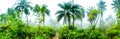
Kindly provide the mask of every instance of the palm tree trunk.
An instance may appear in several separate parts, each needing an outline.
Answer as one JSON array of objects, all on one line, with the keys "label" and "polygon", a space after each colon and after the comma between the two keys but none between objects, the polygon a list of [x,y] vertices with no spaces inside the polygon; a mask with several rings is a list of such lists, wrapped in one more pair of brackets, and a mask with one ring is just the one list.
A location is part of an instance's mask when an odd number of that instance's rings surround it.
[{"label": "palm tree trunk", "polygon": [[21,19],[22,21],[23,13],[24,13],[23,10],[22,8],[22,10],[21,13],[22,11],[21,15]]},{"label": "palm tree trunk", "polygon": [[45,24],[45,14],[43,14],[43,27]]},{"label": "palm tree trunk", "polygon": [[81,29],[82,27],[82,19],[81,21]]},{"label": "palm tree trunk", "polygon": [[96,25],[97,25],[100,18],[100,14],[98,18],[97,16],[97,20],[95,24]]},{"label": "palm tree trunk", "polygon": [[[41,22],[40,19],[39,19],[39,20],[39,27]],[[40,18],[40,15],[39,13],[38,17],[39,15],[38,19],[39,17]]]},{"label": "palm tree trunk", "polygon": [[[73,15],[73,28],[74,26],[74,21],[75,23],[74,17]],[[74,16],[74,13],[73,14]]]},{"label": "palm tree trunk", "polygon": [[26,15],[27,19],[27,29],[28,27],[28,15]]},{"label": "palm tree trunk", "polygon": [[90,22],[90,23],[92,27],[92,22]]},{"label": "palm tree trunk", "polygon": [[101,23],[102,15],[102,11],[101,9],[100,20],[100,25],[101,27]]},{"label": "palm tree trunk", "polygon": [[71,22],[70,18],[70,15],[68,15],[68,26],[70,26],[70,20]]}]

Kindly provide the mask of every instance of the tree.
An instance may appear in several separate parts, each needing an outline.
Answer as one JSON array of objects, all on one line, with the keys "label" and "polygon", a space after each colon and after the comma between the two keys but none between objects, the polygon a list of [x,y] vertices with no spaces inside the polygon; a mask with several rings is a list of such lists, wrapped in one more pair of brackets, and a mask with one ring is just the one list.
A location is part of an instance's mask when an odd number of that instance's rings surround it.
[{"label": "tree", "polygon": [[32,10],[32,6],[29,4],[32,2],[27,2],[27,0],[19,0],[19,4],[18,2],[16,7],[15,8],[15,9],[22,12],[21,15],[21,20],[22,18],[22,13],[25,13],[27,17],[27,27],[28,25],[28,15],[30,14],[29,10],[30,11],[31,8]]},{"label": "tree", "polygon": [[[26,29],[29,33],[28,27],[29,29],[28,22],[28,16],[30,13],[31,8],[32,10],[32,6],[29,4],[32,3],[27,1],[27,0],[19,0],[19,1],[15,7],[15,10],[19,11],[17,12],[21,11],[22,12],[21,15],[21,21],[22,19],[23,12],[26,16],[27,20],[26,23],[27,21],[27,27],[26,28],[28,29]],[[21,24],[22,24],[22,23],[21,22]]]},{"label": "tree", "polygon": [[50,13],[50,10],[46,8],[48,7],[46,5],[42,5],[41,9],[40,7],[41,18],[42,16],[43,25],[45,25],[45,16],[48,15],[49,17]]},{"label": "tree", "polygon": [[100,14],[100,10],[98,9],[91,8],[88,12],[88,19],[90,22],[92,27],[93,26],[95,27],[95,25],[93,25],[93,23],[95,19],[96,21],[96,17],[97,19],[99,12]]},{"label": "tree", "polygon": [[56,12],[57,15],[58,13],[57,20],[58,21],[60,21],[64,16],[64,21],[65,23],[68,22],[68,26],[70,26],[71,16],[72,16],[71,9],[72,5],[69,1],[68,3],[60,4],[57,5],[61,8],[63,9]]},{"label": "tree", "polygon": [[113,7],[113,9],[117,12],[116,16],[117,14],[117,21],[119,25],[120,23],[119,24],[120,14],[120,0],[113,0],[113,3],[111,4]]},{"label": "tree", "polygon": [[36,4],[33,10],[37,15],[39,22],[39,27],[41,22],[40,17],[41,17],[40,14],[40,6],[37,4]]},{"label": "tree", "polygon": [[105,7],[106,7],[105,3],[107,2],[105,2],[101,0],[100,0],[98,4],[96,5],[98,5],[98,9],[100,9],[100,17],[99,15],[100,19],[100,25],[102,25],[101,22],[103,18],[102,19],[103,13],[106,9]]},{"label": "tree", "polygon": [[[85,16],[83,7],[77,4],[74,4],[74,0],[71,0],[72,5],[73,5],[71,9],[73,14],[73,25],[74,27],[74,23],[75,19],[80,19],[81,21],[81,27],[82,25],[82,18]],[[76,14],[75,15],[75,13],[76,13]],[[78,13],[79,13],[79,14],[78,15]]]},{"label": "tree", "polygon": [[57,11],[56,14],[58,15],[57,18],[58,23],[63,17],[64,19],[63,18],[64,21],[62,22],[66,24],[67,21],[69,27],[71,23],[71,18],[73,18],[73,22],[74,24],[74,20],[82,17],[83,9],[80,5],[76,4],[73,4],[70,2],[67,3],[59,4],[58,5],[62,10]]}]

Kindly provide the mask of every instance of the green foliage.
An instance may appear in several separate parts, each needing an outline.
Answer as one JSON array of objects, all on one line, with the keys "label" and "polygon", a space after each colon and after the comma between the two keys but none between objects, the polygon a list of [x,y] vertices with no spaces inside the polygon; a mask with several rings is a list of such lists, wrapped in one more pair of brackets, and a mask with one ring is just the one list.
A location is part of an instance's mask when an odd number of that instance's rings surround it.
[{"label": "green foliage", "polygon": [[35,31],[36,38],[49,39],[50,39],[55,35],[55,31],[54,28],[47,26],[38,26],[36,32]]},{"label": "green foliage", "polygon": [[92,9],[88,11],[88,20],[91,22],[95,20],[100,12],[101,11],[96,9]]},{"label": "green foliage", "polygon": [[111,29],[110,27],[106,32],[107,35],[111,38],[119,38],[120,36],[120,27],[119,29],[120,25],[113,25],[112,27],[111,25]]},{"label": "green foliage", "polygon": [[[45,20],[45,16],[48,15],[49,17],[50,13],[50,11],[51,10],[47,9],[47,5],[42,5],[41,7],[37,4],[36,4],[33,10],[33,11],[38,14],[35,16],[39,17],[36,19],[39,20],[39,27],[41,23],[42,24],[45,25],[44,24]],[[43,22],[44,23],[42,23],[42,22]]]},{"label": "green foliage", "polygon": [[59,39],[107,39],[107,36],[103,34],[105,33],[99,32],[99,30],[93,30],[86,28],[88,29],[79,29],[75,28],[71,30],[68,29],[68,26],[64,26],[63,28],[62,26],[59,30]]},{"label": "green foliage", "polygon": [[30,39],[34,39],[32,38],[37,39],[38,37],[38,39],[42,38],[40,39],[50,39],[55,35],[55,31],[54,28],[47,26],[43,26],[39,27],[41,26],[34,27],[36,26],[32,26],[26,27],[26,24],[22,22],[19,20],[15,21],[14,23],[14,21],[10,24],[5,24],[7,23],[3,24],[2,25],[0,28],[0,37],[3,39],[28,39],[26,38]]}]

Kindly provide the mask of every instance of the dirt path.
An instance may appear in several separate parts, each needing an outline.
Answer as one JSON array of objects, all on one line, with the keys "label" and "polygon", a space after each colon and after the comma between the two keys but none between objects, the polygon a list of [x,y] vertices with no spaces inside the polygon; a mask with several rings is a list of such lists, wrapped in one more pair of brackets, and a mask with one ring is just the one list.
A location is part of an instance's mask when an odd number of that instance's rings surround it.
[{"label": "dirt path", "polygon": [[51,39],[58,39],[58,33],[56,33],[54,37]]}]

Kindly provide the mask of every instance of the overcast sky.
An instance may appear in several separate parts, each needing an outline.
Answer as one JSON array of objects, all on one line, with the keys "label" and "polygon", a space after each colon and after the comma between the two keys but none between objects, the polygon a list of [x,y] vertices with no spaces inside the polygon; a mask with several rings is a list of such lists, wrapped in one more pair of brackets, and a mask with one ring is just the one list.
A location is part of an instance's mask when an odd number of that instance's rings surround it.
[{"label": "overcast sky", "polygon": [[[50,10],[51,16],[52,19],[56,19],[56,18],[55,14],[57,10],[61,10],[60,9],[58,5],[58,3],[69,2],[71,0],[27,0],[33,3],[30,5],[34,6],[36,4],[43,5],[41,4],[46,4],[47,5],[49,10]],[[98,0],[74,0],[74,3],[77,4],[78,4],[84,7],[84,9],[87,9],[89,7],[96,7],[97,9],[97,3],[100,1]],[[8,7],[12,7],[16,2],[16,0],[0,0],[0,13],[5,13],[6,12]],[[103,18],[107,18],[110,14],[111,15],[114,17],[114,12],[113,14],[114,10],[112,9],[111,2],[112,4],[112,0],[102,0],[106,2],[105,6],[106,5],[107,5],[106,9],[107,9],[105,12],[104,16],[103,17]]]}]

